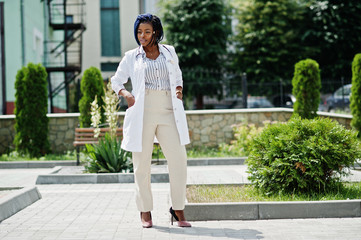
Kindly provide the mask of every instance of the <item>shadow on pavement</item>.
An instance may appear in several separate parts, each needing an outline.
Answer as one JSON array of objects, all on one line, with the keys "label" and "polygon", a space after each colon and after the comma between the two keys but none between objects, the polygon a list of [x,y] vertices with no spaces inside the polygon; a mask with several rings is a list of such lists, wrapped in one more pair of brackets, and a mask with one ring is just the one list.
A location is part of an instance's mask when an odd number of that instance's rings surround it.
[{"label": "shadow on pavement", "polygon": [[175,226],[173,227],[168,227],[158,226],[154,225],[153,228],[158,230],[161,232],[163,232],[175,234],[187,235],[192,236],[192,235],[197,236],[202,236],[217,237],[224,238],[226,237],[230,239],[263,239],[262,232],[258,231],[259,230],[247,229],[239,229],[239,230],[228,228],[220,228],[208,227],[210,228],[202,227],[192,226],[192,228],[179,228]]}]

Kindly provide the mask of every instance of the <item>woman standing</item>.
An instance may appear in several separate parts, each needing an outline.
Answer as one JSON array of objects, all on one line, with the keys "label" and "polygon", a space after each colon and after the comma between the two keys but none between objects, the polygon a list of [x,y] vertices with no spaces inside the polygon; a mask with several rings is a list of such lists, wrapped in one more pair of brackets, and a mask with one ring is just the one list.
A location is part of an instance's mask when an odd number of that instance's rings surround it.
[{"label": "woman standing", "polygon": [[[126,52],[115,74],[111,79],[113,90],[126,99],[128,106],[124,119],[122,148],[132,152],[136,187],[136,202],[140,215],[143,227],[152,227],[152,221],[151,212],[153,208],[153,201],[151,189],[151,162],[154,140],[156,136],[168,162],[170,185],[170,190],[172,206],[170,210],[173,224],[173,216],[177,221],[179,227],[192,227],[185,219],[184,213],[187,171],[187,159],[185,145],[190,143],[187,123],[182,100],[183,96],[182,91],[183,87],[182,74],[178,64],[178,58],[173,46],[158,44],[163,38],[163,30],[161,22],[157,16],[149,14],[142,14],[137,17],[134,26],[135,39],[140,47]],[[123,85],[131,78],[132,88],[132,93],[126,90]]]}]

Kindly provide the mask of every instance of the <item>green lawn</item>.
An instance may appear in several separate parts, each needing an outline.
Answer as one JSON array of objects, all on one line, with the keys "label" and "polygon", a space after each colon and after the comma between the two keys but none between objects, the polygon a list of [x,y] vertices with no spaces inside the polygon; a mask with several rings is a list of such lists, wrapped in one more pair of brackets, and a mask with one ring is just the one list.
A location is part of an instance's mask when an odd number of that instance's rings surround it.
[{"label": "green lawn", "polygon": [[[202,146],[204,147],[195,147],[187,149],[187,155],[188,159],[193,158],[207,158],[226,157],[241,157],[230,152],[224,151],[217,147],[208,147]],[[157,156],[157,147],[155,147],[153,153],[153,158],[156,158]],[[161,150],[158,152],[160,153],[159,156],[160,159],[165,158]]]},{"label": "green lawn", "polygon": [[75,151],[66,153],[67,154],[48,154],[40,158],[30,158],[29,156],[25,155],[20,155],[15,151],[8,154],[4,154],[0,156],[0,161],[47,161],[66,160],[76,160],[76,156]]},{"label": "green lawn", "polygon": [[[65,154],[48,154],[40,158],[31,158],[25,155],[26,156],[19,155],[15,150],[9,154],[4,154],[0,156],[0,161],[40,161],[63,160],[76,160],[76,151],[70,151]],[[198,147],[187,149],[187,154],[188,158],[197,158],[218,157],[237,157],[228,152],[223,151],[216,147]],[[158,147],[155,147],[153,153],[153,159],[157,159],[157,153]],[[83,148],[80,157],[81,160],[86,158],[85,148],[84,150]],[[160,148],[159,153],[159,159],[165,158]]]},{"label": "green lawn", "polygon": [[253,185],[192,185],[187,187],[187,200],[192,203],[200,203],[223,202],[247,202],[270,201],[308,201],[331,200],[361,199],[361,183],[344,183],[342,187],[333,191],[316,193],[313,195],[301,195],[293,194],[289,195],[265,196],[256,190]]}]

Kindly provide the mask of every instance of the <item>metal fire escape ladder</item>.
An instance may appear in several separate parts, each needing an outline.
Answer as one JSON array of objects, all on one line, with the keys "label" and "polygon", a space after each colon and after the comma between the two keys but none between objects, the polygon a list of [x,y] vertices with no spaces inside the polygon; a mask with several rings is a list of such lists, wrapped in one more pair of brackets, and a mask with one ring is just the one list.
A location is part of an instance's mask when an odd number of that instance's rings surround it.
[{"label": "metal fire escape ladder", "polygon": [[86,29],[84,21],[85,19],[85,0],[46,0],[49,20],[49,26],[53,29],[52,39],[45,42],[46,51],[45,52],[45,66],[48,73],[49,96],[50,102],[51,112],[54,112],[54,107],[53,100],[61,91],[65,90],[67,113],[69,110],[69,84],[71,84],[81,72],[82,60],[82,37],[83,33]]}]

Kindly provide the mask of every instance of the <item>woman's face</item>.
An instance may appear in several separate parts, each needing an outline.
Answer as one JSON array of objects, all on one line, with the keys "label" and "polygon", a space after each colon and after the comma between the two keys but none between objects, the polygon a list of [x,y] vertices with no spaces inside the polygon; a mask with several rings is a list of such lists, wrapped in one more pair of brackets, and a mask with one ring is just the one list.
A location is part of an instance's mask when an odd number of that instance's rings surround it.
[{"label": "woman's face", "polygon": [[147,46],[152,42],[153,34],[153,28],[151,24],[147,23],[141,23],[138,28],[137,35],[138,39],[140,43],[143,47]]}]

